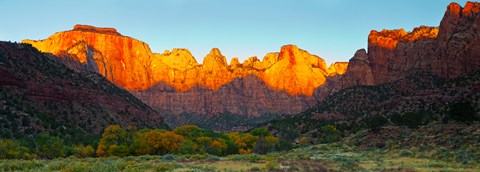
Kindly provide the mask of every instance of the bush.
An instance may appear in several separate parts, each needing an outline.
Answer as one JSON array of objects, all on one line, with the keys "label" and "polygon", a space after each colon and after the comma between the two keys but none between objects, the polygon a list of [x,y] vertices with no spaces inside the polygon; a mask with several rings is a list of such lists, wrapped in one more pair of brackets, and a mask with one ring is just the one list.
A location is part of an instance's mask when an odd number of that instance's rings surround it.
[{"label": "bush", "polygon": [[462,101],[460,102],[454,103],[449,106],[449,107],[445,121],[445,122],[449,120],[450,119],[461,122],[469,122],[477,120],[475,114],[476,114],[475,109],[472,105],[472,103],[468,101]]},{"label": "bush", "polygon": [[282,140],[278,143],[280,144],[277,144],[277,150],[280,151],[288,151],[294,148],[294,145],[293,147],[292,143],[289,142],[284,140]]},{"label": "bush", "polygon": [[319,138],[318,141],[320,143],[332,143],[338,141],[340,138],[340,133],[335,126],[331,125],[324,125],[326,126],[322,126],[320,129],[322,136],[322,138]]},{"label": "bush", "polygon": [[388,122],[386,118],[382,116],[378,115],[376,115],[368,117],[365,119],[365,123],[367,127],[368,128],[373,131],[377,131]]},{"label": "bush", "polygon": [[390,121],[395,124],[399,126],[406,126],[410,128],[418,128],[418,126],[423,125],[424,125],[430,121],[431,121],[431,116],[429,113],[425,112],[408,112],[401,115],[397,114],[390,116]]},{"label": "bush", "polygon": [[76,152],[76,156],[81,157],[79,158],[93,157],[95,155],[95,151],[93,147],[90,145],[85,146],[81,145],[79,145],[75,148]]},{"label": "bush", "polygon": [[280,168],[280,164],[279,164],[275,161],[271,160],[273,161],[269,161],[261,168],[264,170],[268,171],[272,171],[279,170]]}]

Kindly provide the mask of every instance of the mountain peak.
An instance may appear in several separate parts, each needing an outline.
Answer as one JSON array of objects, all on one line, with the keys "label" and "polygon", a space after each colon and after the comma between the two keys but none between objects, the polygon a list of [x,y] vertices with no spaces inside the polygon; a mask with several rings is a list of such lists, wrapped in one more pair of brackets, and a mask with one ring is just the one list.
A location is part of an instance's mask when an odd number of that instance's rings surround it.
[{"label": "mountain peak", "polygon": [[241,66],[241,65],[238,58],[236,57],[235,57],[231,59],[230,66],[232,68],[237,68]]},{"label": "mountain peak", "polygon": [[185,71],[185,70],[190,69],[199,65],[198,63],[188,49],[182,48],[175,48],[171,51],[167,50],[165,50],[163,54],[156,54],[156,55],[161,61],[169,66],[169,67]]},{"label": "mountain peak", "polygon": [[454,2],[450,3],[447,7],[447,9],[446,13],[456,14],[459,15],[462,8],[458,3]]},{"label": "mountain peak", "polygon": [[289,44],[291,45],[285,45],[281,47],[279,55],[279,60],[288,59],[290,63],[290,64],[294,65],[299,62],[298,61],[297,57],[299,52],[299,48],[295,45]]},{"label": "mountain peak", "polygon": [[217,48],[212,48],[212,49],[208,55],[204,58],[203,64],[204,66],[206,65],[212,67],[219,65],[224,66],[228,66],[227,64],[226,57],[222,55],[219,49]]},{"label": "mountain peak", "polygon": [[468,1],[465,5],[463,9],[462,10],[462,16],[474,16],[476,14],[480,13],[480,3],[478,2],[472,2]]},{"label": "mountain peak", "polygon": [[352,58],[352,59],[357,60],[368,60],[368,56],[366,50],[364,49],[361,49],[357,50],[353,57]]},{"label": "mountain peak", "polygon": [[209,55],[222,56],[222,55],[219,49],[217,48],[212,48],[209,54]]},{"label": "mountain peak", "polygon": [[120,36],[121,34],[117,32],[117,30],[113,28],[105,28],[97,27],[89,25],[84,25],[78,24],[74,26],[72,31],[76,31],[91,32],[107,34],[118,35]]}]

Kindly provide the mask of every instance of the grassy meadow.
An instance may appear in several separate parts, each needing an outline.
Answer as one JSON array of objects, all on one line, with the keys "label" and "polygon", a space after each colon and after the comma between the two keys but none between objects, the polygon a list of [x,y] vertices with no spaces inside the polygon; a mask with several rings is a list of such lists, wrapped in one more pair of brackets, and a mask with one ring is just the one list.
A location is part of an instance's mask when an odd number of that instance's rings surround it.
[{"label": "grassy meadow", "polygon": [[[223,157],[212,155],[177,155],[169,154],[161,156],[154,156],[150,155],[119,157],[114,156],[102,158],[81,158],[71,157],[48,160],[0,160],[0,171],[180,171],[276,171],[395,171],[480,171],[480,165],[478,157],[475,159],[467,159],[461,150],[445,152],[441,149],[421,149],[417,147],[403,148],[392,149],[388,147],[380,148],[363,148],[337,143],[330,144],[321,144],[303,147],[280,153],[272,153],[264,155],[254,154],[231,155]],[[446,158],[443,154],[448,154]]]}]

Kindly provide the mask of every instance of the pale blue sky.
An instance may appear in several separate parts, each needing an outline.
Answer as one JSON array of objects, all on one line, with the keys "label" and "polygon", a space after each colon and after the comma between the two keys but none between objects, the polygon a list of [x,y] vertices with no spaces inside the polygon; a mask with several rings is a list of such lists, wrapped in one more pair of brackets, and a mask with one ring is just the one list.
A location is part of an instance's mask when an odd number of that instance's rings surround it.
[{"label": "pale blue sky", "polygon": [[[211,48],[218,46],[229,62],[232,57],[239,57],[242,61],[251,56],[258,56],[261,60],[266,53],[279,51],[282,45],[293,44],[325,59],[328,64],[337,61],[348,61],[353,55],[356,50],[367,47],[367,36],[371,30],[404,28],[408,30],[421,25],[438,26],[447,6],[452,0],[286,0],[79,0],[75,1],[65,0],[0,0],[0,24],[0,40],[20,41],[24,39],[44,39],[58,31],[70,30],[75,24],[85,24],[103,27],[114,27],[122,34],[135,38],[148,43],[154,52],[162,52],[166,49],[179,48],[188,48],[200,63]],[[455,1],[463,6],[466,1],[462,0]]]}]

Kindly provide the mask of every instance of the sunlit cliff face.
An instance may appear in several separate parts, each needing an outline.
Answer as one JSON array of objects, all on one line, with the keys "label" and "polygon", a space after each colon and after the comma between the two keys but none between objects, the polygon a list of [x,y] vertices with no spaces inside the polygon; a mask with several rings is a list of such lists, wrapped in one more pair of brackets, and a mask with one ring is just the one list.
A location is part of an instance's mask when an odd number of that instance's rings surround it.
[{"label": "sunlit cliff face", "polygon": [[423,38],[426,39],[434,39],[437,37],[438,33],[438,27],[432,27],[420,26],[422,27],[415,28],[412,32],[408,32],[403,29],[391,30],[383,30],[380,32],[373,30],[370,33],[368,38],[369,42],[369,46],[378,46],[386,49],[391,50],[395,49],[398,43],[404,41],[415,41]]},{"label": "sunlit cliff face", "polygon": [[145,90],[160,82],[164,82],[172,86],[178,91],[185,91],[197,86],[203,87],[215,90],[237,78],[245,77],[247,75],[255,75],[273,89],[286,92],[292,95],[312,95],[315,88],[325,83],[325,77],[345,73],[348,63],[336,63],[327,68],[324,60],[301,49],[294,45],[287,45],[282,47],[279,53],[269,53],[261,60],[253,57],[241,63],[235,57],[228,66],[226,59],[222,54],[219,49],[215,48],[205,57],[203,63],[199,64],[187,49],[174,49],[160,54],[152,53],[147,43],[122,35],[112,28],[100,28],[84,25],[76,25],[73,30],[57,33],[44,40],[34,41],[26,39],[22,42],[31,44],[42,52],[46,52],[61,56],[67,56],[78,62],[96,66],[96,71],[117,85],[128,90]]}]

